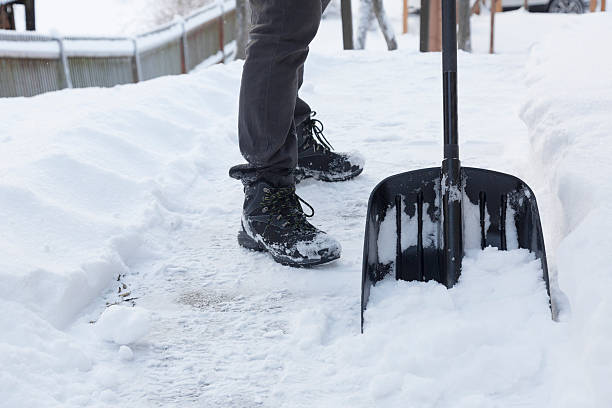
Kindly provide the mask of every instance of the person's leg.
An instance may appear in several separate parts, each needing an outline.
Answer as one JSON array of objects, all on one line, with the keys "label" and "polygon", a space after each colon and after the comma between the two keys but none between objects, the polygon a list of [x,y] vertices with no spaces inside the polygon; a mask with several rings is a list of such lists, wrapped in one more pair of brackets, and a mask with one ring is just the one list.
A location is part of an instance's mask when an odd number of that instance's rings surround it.
[{"label": "person's leg", "polygon": [[[302,99],[298,95],[296,102],[294,112],[294,123],[296,127],[300,126],[303,123],[310,118],[312,110],[308,103]],[[300,88],[303,82],[304,68],[303,64],[298,71],[298,89]],[[298,147],[302,142],[299,135],[298,136]]]},{"label": "person's leg", "polygon": [[[305,121],[310,118],[312,110],[306,101],[305,101],[298,96],[296,102],[294,113],[294,123],[296,127],[303,123]],[[304,65],[302,64],[298,71],[298,91],[301,87],[303,82],[304,70]],[[321,0],[321,4],[322,12],[324,12],[331,0]],[[298,145],[302,144],[301,143],[300,136],[298,133]]]},{"label": "person's leg", "polygon": [[303,65],[308,52],[308,46],[318,29],[321,13],[321,0],[251,0],[253,23],[242,79],[239,107],[239,139],[241,152],[250,164],[231,167],[230,176],[241,179],[244,185],[245,197],[238,240],[239,245],[252,250],[266,251],[279,263],[294,266],[308,266],[330,262],[340,257],[341,247],[338,242],[311,224],[300,203],[305,202],[296,195],[293,175],[298,159],[298,150],[294,122],[294,113],[299,83],[298,71]]},{"label": "person's leg", "polygon": [[[333,152],[331,146],[323,134],[323,124],[318,120],[313,118],[314,113],[306,101],[297,96],[294,112],[294,122],[297,136],[298,160],[295,174],[297,181],[311,177],[324,181],[344,181],[355,177],[362,172],[364,165],[364,158],[355,153]],[[300,65],[298,72],[298,90],[303,83],[304,65]],[[322,11],[326,8],[331,0],[321,0]]]},{"label": "person's leg", "polygon": [[293,121],[299,82],[298,71],[303,65],[308,53],[308,46],[316,34],[320,21],[322,7],[321,0],[251,0],[253,25],[242,75],[239,108],[239,141],[241,152],[256,174],[277,185],[290,185],[293,181],[292,173],[297,163],[297,143]]}]

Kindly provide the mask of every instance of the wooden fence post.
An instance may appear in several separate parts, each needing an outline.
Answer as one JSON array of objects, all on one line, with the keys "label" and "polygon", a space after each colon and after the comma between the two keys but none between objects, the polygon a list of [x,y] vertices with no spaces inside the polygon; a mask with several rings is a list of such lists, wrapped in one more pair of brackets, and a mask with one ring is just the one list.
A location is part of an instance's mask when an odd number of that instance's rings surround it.
[{"label": "wooden fence post", "polygon": [[15,30],[15,22],[13,8],[11,4],[2,4],[0,7],[0,29]]},{"label": "wooden fence post", "polygon": [[408,6],[408,0],[403,0],[403,34],[409,33],[408,32],[408,17],[409,13]]},{"label": "wooden fence post", "polygon": [[491,9],[490,30],[490,51],[489,49],[490,54],[494,54],[494,28],[495,16],[497,5],[496,6],[497,1],[495,0],[491,0]]},{"label": "wooden fence post", "polygon": [[430,0],[429,17],[429,51],[440,52],[442,48],[442,41],[441,12],[441,0]]}]

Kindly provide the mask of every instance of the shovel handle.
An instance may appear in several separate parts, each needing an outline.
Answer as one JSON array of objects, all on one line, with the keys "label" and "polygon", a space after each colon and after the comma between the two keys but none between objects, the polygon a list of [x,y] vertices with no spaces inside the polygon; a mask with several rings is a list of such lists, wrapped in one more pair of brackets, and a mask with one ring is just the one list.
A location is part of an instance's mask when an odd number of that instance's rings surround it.
[{"label": "shovel handle", "polygon": [[463,254],[462,223],[462,211],[461,198],[462,194],[461,167],[459,158],[458,135],[457,90],[457,49],[456,26],[456,0],[442,0],[442,43],[443,73],[444,127],[444,159],[442,163],[442,188],[444,192],[442,202],[443,212],[444,266],[442,280],[449,289],[457,282],[461,272]]},{"label": "shovel handle", "polygon": [[444,113],[444,159],[459,159],[458,138],[457,90],[457,50],[456,27],[456,4],[455,0],[442,0],[442,38],[443,48],[442,52]]}]

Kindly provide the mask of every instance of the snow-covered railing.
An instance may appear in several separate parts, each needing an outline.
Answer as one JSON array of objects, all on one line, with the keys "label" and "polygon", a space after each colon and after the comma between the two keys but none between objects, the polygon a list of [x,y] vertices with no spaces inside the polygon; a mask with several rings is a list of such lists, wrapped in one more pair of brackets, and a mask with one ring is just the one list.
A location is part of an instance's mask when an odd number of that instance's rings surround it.
[{"label": "snow-covered railing", "polygon": [[212,64],[222,62],[234,52],[236,32],[236,19],[235,0],[222,0],[198,10],[184,19],[180,19],[149,32],[132,37],[56,37],[38,34],[0,30],[0,97],[30,96],[50,91],[75,87],[107,87],[146,80],[165,75],[186,73],[201,63]]}]

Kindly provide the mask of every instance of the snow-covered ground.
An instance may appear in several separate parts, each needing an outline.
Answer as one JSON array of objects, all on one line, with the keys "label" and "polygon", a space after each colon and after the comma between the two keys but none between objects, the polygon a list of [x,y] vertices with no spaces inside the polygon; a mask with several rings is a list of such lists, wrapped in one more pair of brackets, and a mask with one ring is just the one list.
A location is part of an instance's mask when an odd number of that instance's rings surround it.
[{"label": "snow-covered ground", "polygon": [[[612,60],[609,41],[612,30],[610,14],[575,16],[528,15],[519,11],[498,16],[498,56],[459,53],[460,130],[462,163],[516,174],[530,184],[538,197],[554,281],[553,294],[560,321],[552,322],[537,264],[526,251],[501,252],[491,249],[469,253],[460,283],[450,291],[432,283],[383,282],[373,290],[364,334],[359,334],[359,300],[363,227],[369,191],[388,174],[440,164],[442,133],[440,55],[416,53],[416,34],[401,37],[399,52],[387,53],[379,33],[370,33],[368,52],[339,52],[339,20],[326,18],[308,61],[302,95],[318,111],[328,137],[339,150],[359,150],[367,159],[365,172],[355,180],[339,184],[301,183],[297,192],[317,209],[314,223],[342,241],[344,257],[336,263],[307,270],[294,270],[238,247],[235,240],[242,203],[242,186],[227,176],[229,166],[243,161],[238,151],[236,123],[240,62],[220,65],[189,74],[107,89],[64,90],[31,98],[0,99],[3,129],[0,138],[0,290],[0,402],[1,407],[344,407],[607,407],[611,405],[612,351],[610,243],[612,185],[608,176],[612,119]],[[475,49],[487,50],[486,16],[473,19]]]}]

